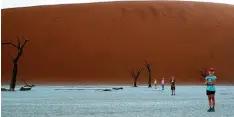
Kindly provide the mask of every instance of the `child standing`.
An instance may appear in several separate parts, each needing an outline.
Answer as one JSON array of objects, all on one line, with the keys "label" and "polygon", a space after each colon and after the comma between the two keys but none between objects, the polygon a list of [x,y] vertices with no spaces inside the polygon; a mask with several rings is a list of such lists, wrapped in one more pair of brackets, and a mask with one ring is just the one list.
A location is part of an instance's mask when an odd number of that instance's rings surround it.
[{"label": "child standing", "polygon": [[175,95],[175,80],[174,76],[172,76],[170,81],[171,85],[171,89],[172,93],[171,95]]},{"label": "child standing", "polygon": [[164,89],[164,79],[163,77],[161,82],[162,88],[163,91]]},{"label": "child standing", "polygon": [[208,103],[210,107],[208,110],[208,112],[215,112],[215,90],[216,92],[215,86],[217,77],[214,75],[215,71],[214,68],[210,68],[209,71],[208,77],[207,75],[205,78],[205,85],[207,85],[206,89],[206,93],[208,97]]}]

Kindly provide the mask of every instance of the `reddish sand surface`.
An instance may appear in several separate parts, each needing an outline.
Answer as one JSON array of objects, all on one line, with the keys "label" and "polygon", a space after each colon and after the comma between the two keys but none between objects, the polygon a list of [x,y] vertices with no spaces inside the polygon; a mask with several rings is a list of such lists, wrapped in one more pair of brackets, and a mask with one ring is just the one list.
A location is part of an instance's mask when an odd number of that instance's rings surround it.
[{"label": "reddish sand surface", "polygon": [[[234,6],[225,4],[190,2],[117,2],[67,5],[41,6],[22,8],[2,9],[2,41],[9,41],[16,42],[16,36],[24,37],[31,41],[26,45],[23,56],[20,58],[19,67],[19,79],[23,78],[30,82],[47,83],[90,83],[117,84],[126,83],[130,84],[133,80],[129,72],[133,68],[139,68],[144,67],[144,59],[152,64],[152,73],[153,79],[157,78],[159,80],[163,77],[168,81],[173,74],[178,83],[198,84],[202,82],[199,71],[202,67],[215,67],[218,79],[218,83],[233,84],[234,82]],[[10,79],[12,67],[12,62],[9,53],[13,56],[16,49],[5,45],[1,47],[2,51],[1,58],[2,83],[8,83]],[[139,79],[139,83],[143,84],[147,83],[147,71],[145,68]]]}]

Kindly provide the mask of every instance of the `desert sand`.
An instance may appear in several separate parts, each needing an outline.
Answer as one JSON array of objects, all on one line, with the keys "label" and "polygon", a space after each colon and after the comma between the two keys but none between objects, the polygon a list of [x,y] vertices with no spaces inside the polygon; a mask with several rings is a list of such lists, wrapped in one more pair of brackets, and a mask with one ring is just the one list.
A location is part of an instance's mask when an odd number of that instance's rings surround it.
[{"label": "desert sand", "polygon": [[[6,92],[2,92],[2,103],[1,107],[2,111],[1,113],[3,117],[47,117],[45,116],[54,117],[126,117],[233,117],[234,113],[233,109],[234,105],[234,91],[233,93],[234,87],[232,86],[217,86],[216,99],[216,112],[207,113],[207,109],[209,108],[207,102],[207,97],[204,90],[206,86],[178,86],[176,90],[176,96],[171,96],[170,86],[166,86],[164,91],[162,91],[160,86],[156,90],[151,88],[151,89],[146,86],[141,86],[137,88],[133,88],[130,86],[123,86],[123,90],[113,90],[110,92],[105,92],[96,90],[92,90],[93,88],[104,89],[111,89],[111,87],[117,87],[115,86],[92,86],[88,87],[80,86],[73,86],[39,86],[32,89],[34,90],[27,92],[22,92],[16,91],[13,93]],[[58,88],[59,89],[85,89],[80,91],[76,90],[54,90]]]},{"label": "desert sand", "polygon": [[[156,1],[154,2],[115,2],[83,4],[44,6],[5,9],[1,10],[2,16],[2,41],[9,41],[16,42],[16,36],[24,37],[31,41],[26,45],[23,56],[20,58],[19,67],[19,79],[23,78],[30,82],[45,83],[78,83],[115,84],[132,83],[132,79],[129,72],[132,68],[139,68],[144,67],[144,59],[152,64],[152,73],[153,79],[158,78],[158,82],[163,76],[167,82],[172,75],[175,77],[178,83],[197,84],[203,83],[199,71],[203,67],[215,67],[219,84],[229,84],[234,83],[234,5],[209,3],[191,2],[168,2]],[[10,79],[12,67],[12,62],[9,53],[13,56],[16,49],[8,46],[2,46],[1,63],[2,83],[8,83]],[[147,83],[147,73],[146,68],[140,76],[139,83],[142,84]]]}]

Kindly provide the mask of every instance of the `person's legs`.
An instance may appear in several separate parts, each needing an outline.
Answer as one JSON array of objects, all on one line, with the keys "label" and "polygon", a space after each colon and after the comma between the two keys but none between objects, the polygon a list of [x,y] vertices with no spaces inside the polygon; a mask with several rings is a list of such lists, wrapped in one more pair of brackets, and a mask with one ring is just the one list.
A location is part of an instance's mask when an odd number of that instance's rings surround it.
[{"label": "person's legs", "polygon": [[172,94],[170,95],[175,95],[175,88],[176,87],[172,86],[171,87]]},{"label": "person's legs", "polygon": [[208,112],[211,112],[212,108],[211,97],[211,95],[208,95],[208,101],[209,107]]},{"label": "person's legs", "polygon": [[212,108],[211,97],[210,91],[206,91],[206,93],[208,97],[208,102],[209,108],[207,112],[211,112]]},{"label": "person's legs", "polygon": [[162,84],[162,90],[164,90],[164,84]]},{"label": "person's legs", "polygon": [[212,106],[215,107],[215,94],[212,94],[211,97],[212,102]]},{"label": "person's legs", "polygon": [[212,105],[212,112],[216,111],[215,110],[215,94],[213,94],[211,95]]},{"label": "person's legs", "polygon": [[212,107],[212,101],[211,103],[212,99],[211,101],[211,95],[208,95],[208,101],[209,107]]},{"label": "person's legs", "polygon": [[173,87],[171,85],[171,95],[173,95]]},{"label": "person's legs", "polygon": [[173,88],[174,96],[175,94],[175,85]]}]

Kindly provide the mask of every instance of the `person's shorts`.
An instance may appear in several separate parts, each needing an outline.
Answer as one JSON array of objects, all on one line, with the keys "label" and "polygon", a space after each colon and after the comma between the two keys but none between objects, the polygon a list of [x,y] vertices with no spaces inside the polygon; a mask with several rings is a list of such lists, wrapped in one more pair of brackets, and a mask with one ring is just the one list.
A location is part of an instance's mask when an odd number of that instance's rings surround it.
[{"label": "person's shorts", "polygon": [[208,91],[207,89],[206,94],[209,95],[215,94],[215,91]]},{"label": "person's shorts", "polygon": [[171,90],[175,90],[175,86],[171,86]]}]

